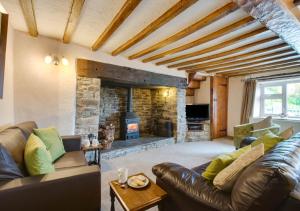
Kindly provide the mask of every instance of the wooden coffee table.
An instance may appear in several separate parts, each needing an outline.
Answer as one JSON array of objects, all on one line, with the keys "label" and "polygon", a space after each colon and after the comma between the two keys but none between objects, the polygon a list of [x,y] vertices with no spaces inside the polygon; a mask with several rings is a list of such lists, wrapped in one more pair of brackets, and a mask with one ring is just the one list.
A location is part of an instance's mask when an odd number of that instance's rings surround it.
[{"label": "wooden coffee table", "polygon": [[[116,197],[122,206],[124,210],[129,211],[139,211],[148,209],[157,205],[167,196],[167,193],[147,177],[149,179],[149,183],[147,187],[140,189],[134,189],[129,187],[122,188],[119,184],[117,180],[115,180],[109,183],[110,187],[111,205],[111,211],[115,211],[114,202]],[[142,173],[140,173],[135,175],[139,175],[141,174],[145,176],[147,176]]]}]

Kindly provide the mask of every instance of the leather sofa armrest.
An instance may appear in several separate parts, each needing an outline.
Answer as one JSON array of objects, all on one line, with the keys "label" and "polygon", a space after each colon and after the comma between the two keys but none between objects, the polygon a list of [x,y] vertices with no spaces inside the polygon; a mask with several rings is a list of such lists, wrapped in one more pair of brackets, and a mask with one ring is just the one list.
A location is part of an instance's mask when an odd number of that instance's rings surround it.
[{"label": "leather sofa armrest", "polygon": [[66,152],[76,151],[80,151],[81,143],[81,136],[79,135],[71,135],[69,136],[63,136],[61,137],[63,142],[64,147]]},{"label": "leather sofa armrest", "polygon": [[23,210],[42,210],[46,211],[55,210],[68,210],[77,211],[81,210],[94,211],[100,209],[100,185],[101,181],[100,176],[100,171],[99,167],[95,165],[96,166],[87,166],[60,170],[49,174],[22,178],[9,181],[5,183],[0,183],[0,210],[8,210],[12,211]]},{"label": "leather sofa armrest", "polygon": [[157,165],[152,168],[153,173],[167,186],[171,186],[177,191],[188,196],[188,197],[209,207],[219,210],[229,210],[231,202],[229,195],[217,189],[209,182],[204,179],[201,175],[194,171],[186,168],[180,165],[173,163],[164,163]]}]

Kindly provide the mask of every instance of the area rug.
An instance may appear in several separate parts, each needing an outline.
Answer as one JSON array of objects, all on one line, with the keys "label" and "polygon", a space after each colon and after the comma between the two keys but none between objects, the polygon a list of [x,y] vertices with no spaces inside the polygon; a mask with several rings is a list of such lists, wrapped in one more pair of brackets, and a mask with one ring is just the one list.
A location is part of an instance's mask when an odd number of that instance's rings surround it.
[{"label": "area rug", "polygon": [[[171,145],[160,148],[138,153],[131,154],[124,157],[121,157],[110,160],[101,160],[101,211],[109,211],[110,208],[109,181],[117,178],[117,169],[121,167],[125,167],[129,169],[129,174],[134,174],[142,172],[155,181],[155,177],[151,170],[154,165],[164,162],[170,162],[177,163],[188,168],[191,168],[205,163],[209,161],[214,157],[220,154],[233,151],[234,149],[232,140],[226,139],[219,139],[215,141],[208,141],[190,142]],[[123,210],[117,200],[115,202],[116,211],[121,211]],[[157,207],[151,209],[151,211],[158,211]]]}]

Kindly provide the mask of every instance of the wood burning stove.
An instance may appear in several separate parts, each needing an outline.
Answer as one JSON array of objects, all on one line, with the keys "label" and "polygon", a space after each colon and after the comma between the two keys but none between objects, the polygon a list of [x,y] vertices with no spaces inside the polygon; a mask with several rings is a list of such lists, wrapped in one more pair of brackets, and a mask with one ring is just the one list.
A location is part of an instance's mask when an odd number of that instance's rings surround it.
[{"label": "wood burning stove", "polygon": [[128,88],[127,99],[127,112],[124,113],[121,117],[121,135],[122,139],[127,140],[131,139],[135,139],[139,138],[139,125],[140,119],[133,111],[132,106],[133,108],[132,101],[132,92],[133,92],[132,88]]}]

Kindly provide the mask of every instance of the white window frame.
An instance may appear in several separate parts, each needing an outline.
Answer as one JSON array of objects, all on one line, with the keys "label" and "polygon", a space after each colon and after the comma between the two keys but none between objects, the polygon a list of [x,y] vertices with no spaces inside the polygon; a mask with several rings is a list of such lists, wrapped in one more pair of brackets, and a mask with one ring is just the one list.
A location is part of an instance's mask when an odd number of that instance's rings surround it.
[{"label": "white window frame", "polygon": [[[265,82],[259,83],[260,95],[260,116],[262,117],[271,116],[283,118],[300,118],[300,116],[296,116],[290,117],[287,115],[287,85],[293,83],[300,83],[300,79],[292,79],[294,80],[277,81],[269,82]],[[282,114],[265,114],[264,111],[265,111],[264,106],[264,100],[266,99],[282,99]],[[281,86],[282,88],[282,94],[278,94],[270,95],[269,96],[264,94],[264,91],[266,87],[273,87],[276,86]]]}]

